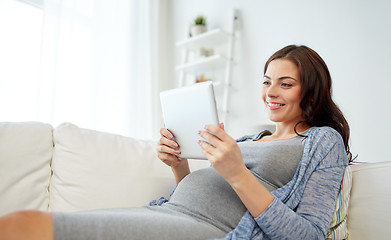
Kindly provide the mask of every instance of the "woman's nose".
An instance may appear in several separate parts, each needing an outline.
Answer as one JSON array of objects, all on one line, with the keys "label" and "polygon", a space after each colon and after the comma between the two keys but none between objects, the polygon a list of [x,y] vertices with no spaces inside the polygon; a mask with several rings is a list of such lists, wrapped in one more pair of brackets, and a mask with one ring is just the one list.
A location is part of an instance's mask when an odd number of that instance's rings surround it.
[{"label": "woman's nose", "polygon": [[270,98],[274,98],[278,97],[278,88],[274,85],[273,84],[267,89],[266,96],[266,97]]}]

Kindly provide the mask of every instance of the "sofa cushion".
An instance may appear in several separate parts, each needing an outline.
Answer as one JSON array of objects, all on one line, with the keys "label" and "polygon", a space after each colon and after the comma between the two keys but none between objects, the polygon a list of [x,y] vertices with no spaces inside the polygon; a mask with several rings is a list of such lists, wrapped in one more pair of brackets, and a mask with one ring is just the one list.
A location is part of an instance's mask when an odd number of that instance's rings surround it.
[{"label": "sofa cushion", "polygon": [[28,209],[35,209],[44,211],[48,211],[49,198],[48,189],[51,172],[50,167],[50,163],[52,156],[53,141],[52,140],[52,129],[51,125],[37,122],[22,122],[18,123],[2,122],[0,125],[0,174],[1,178],[0,185],[0,216],[17,210]]},{"label": "sofa cushion", "polygon": [[171,169],[161,162],[156,155],[156,141],[142,140],[80,128],[70,123],[65,123],[54,129],[54,150],[52,166],[53,174],[50,189],[51,194],[50,203],[51,211],[73,211],[105,208],[126,207],[148,205],[149,201],[163,196],[167,197],[175,184]]},{"label": "sofa cushion", "polygon": [[391,200],[391,189],[390,185],[391,181],[391,161],[386,162],[368,163],[363,163],[352,165],[352,171],[353,179],[349,209],[348,219],[347,223],[350,234],[350,239],[389,239],[389,229],[391,225],[391,210],[390,206]]}]

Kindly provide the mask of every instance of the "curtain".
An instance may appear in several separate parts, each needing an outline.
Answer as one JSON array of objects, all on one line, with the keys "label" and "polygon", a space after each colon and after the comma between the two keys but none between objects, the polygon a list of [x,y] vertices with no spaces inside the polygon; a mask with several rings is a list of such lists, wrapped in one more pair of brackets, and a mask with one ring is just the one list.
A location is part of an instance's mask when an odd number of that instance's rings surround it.
[{"label": "curtain", "polygon": [[168,29],[164,24],[168,22],[166,13],[168,0],[126,0],[45,0],[44,5],[41,75],[39,86],[39,120],[51,123],[55,126],[63,122],[70,122],[82,127],[145,139],[157,137],[162,124],[159,104],[159,92],[166,87],[170,73],[167,60],[169,34],[163,34],[163,28]]},{"label": "curtain", "polygon": [[38,93],[37,82],[39,81],[40,69],[40,54],[42,23],[42,10],[22,2],[14,0],[0,0],[0,28],[1,32],[0,43],[0,121],[16,121],[37,120],[37,105]]}]

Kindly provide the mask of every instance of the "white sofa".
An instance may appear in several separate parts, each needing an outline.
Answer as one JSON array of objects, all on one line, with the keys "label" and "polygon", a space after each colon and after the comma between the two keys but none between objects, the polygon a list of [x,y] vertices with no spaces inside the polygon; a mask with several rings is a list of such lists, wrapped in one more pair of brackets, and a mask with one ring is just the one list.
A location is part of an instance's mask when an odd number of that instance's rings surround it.
[{"label": "white sofa", "polygon": [[[175,183],[170,168],[159,161],[156,155],[156,141],[150,140],[141,140],[80,128],[72,124],[66,123],[54,128],[48,124],[33,122],[14,123],[2,122],[0,126],[0,216],[17,210],[28,209],[36,209],[44,211],[74,211],[104,208],[139,206],[147,205],[150,200],[169,195]],[[391,185],[391,161],[374,163],[363,163],[352,165],[353,181],[348,212],[348,229],[350,233],[350,239],[390,239],[388,228],[391,224]],[[208,162],[193,160],[190,164],[192,170],[210,166]]]}]

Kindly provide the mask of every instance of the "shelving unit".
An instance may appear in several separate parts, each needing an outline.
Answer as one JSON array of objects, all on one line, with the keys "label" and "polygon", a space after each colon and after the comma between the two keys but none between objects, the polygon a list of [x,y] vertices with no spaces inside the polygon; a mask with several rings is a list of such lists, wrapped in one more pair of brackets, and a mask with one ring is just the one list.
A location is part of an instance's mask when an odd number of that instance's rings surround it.
[{"label": "shelving unit", "polygon": [[[222,96],[216,94],[216,98],[220,98],[222,103],[219,109],[219,120],[225,123],[229,112],[228,107],[229,89],[231,85],[231,75],[233,64],[233,50],[236,21],[238,21],[238,15],[236,11],[233,11],[232,28],[230,33],[219,28],[211,30],[184,40],[176,42],[176,47],[182,48],[183,54],[181,63],[175,67],[175,70],[179,72],[179,86],[184,86],[187,74],[194,75],[194,83],[196,78],[195,76],[200,73],[208,73],[217,70],[224,70],[224,81],[213,81],[214,85],[223,88]],[[220,53],[216,53],[210,56],[195,58],[194,56],[201,48],[208,49],[223,48],[225,45],[225,50]],[[193,54],[193,58],[190,58],[190,54]]]}]

